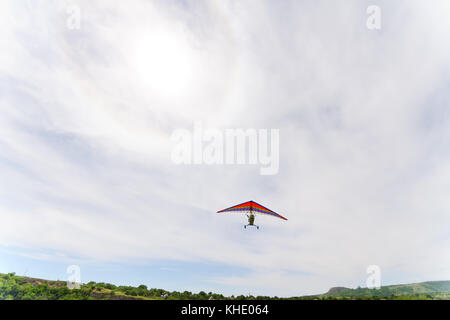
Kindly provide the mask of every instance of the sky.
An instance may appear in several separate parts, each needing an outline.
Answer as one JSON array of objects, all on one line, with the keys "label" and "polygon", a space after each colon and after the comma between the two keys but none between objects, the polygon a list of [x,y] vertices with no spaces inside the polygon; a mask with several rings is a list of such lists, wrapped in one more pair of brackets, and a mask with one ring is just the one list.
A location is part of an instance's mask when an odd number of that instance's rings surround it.
[{"label": "sky", "polygon": [[[226,294],[294,296],[321,293],[334,286],[366,286],[368,265],[377,265],[381,269],[381,285],[450,279],[450,89],[450,3],[446,1],[217,1],[138,1],[11,1],[0,2],[0,271],[50,279],[67,279],[67,266],[79,265],[82,283],[92,281],[129,285],[140,285],[182,291],[211,291]],[[195,122],[214,129],[279,129],[279,172],[262,176],[258,164],[175,164],[170,157],[174,146],[170,136],[178,129],[193,130]],[[288,218],[287,222],[267,216],[255,217],[260,229],[244,228],[246,216],[219,214],[215,211],[252,199]],[[367,28],[368,6],[377,5],[380,12],[380,29]]]}]

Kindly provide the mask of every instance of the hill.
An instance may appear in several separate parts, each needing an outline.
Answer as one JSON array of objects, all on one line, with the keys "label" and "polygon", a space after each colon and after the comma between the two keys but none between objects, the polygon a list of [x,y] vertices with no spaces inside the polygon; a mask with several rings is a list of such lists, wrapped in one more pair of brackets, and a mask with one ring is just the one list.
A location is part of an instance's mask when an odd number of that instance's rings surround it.
[{"label": "hill", "polygon": [[337,287],[331,288],[327,293],[318,296],[322,298],[350,298],[379,299],[383,298],[396,299],[450,299],[450,281],[429,281],[418,283],[383,286],[378,289],[359,288],[353,289],[342,287]]},{"label": "hill", "polygon": [[[127,286],[117,286],[112,284],[91,282],[81,285],[79,289],[69,290],[66,281],[58,281],[19,276],[13,273],[5,274],[0,274],[0,300],[121,300],[185,300],[189,299],[198,300],[214,299],[219,300],[258,300],[281,299],[277,297],[259,296],[243,296],[245,295],[227,297],[220,294],[200,292],[194,293],[188,291],[180,292],[175,291],[171,292],[162,289],[148,288],[144,284],[137,287]],[[434,299],[443,299],[450,300],[450,281],[432,281],[420,283],[384,286],[379,289],[358,288],[354,289],[342,287],[331,288],[327,293],[319,295],[292,297],[282,299],[299,299],[303,300],[332,299],[342,300],[347,299],[419,299],[423,300]]]},{"label": "hill", "polygon": [[149,289],[144,284],[137,287],[127,286],[118,286],[107,283],[102,283],[90,282],[86,284],[81,284],[80,288],[71,290],[67,286],[67,281],[58,281],[27,277],[22,276],[18,276],[13,273],[4,274],[0,273],[0,300],[161,300],[166,299],[179,300],[184,299],[205,300],[210,298],[217,299],[228,299],[220,294],[206,293],[202,291],[198,293],[193,293],[188,291],[180,292],[175,291],[171,292],[161,289]]}]

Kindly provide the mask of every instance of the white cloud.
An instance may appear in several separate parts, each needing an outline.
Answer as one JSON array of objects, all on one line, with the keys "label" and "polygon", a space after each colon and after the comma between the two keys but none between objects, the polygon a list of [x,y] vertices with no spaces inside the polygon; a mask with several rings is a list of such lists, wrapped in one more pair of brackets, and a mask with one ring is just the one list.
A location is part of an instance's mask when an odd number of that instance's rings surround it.
[{"label": "white cloud", "polygon": [[[12,0],[1,4],[0,56],[0,112],[0,211],[1,221],[0,244],[50,250],[100,260],[150,259],[163,258],[197,261],[209,260],[248,268],[256,273],[245,282],[240,276],[213,280],[234,285],[239,282],[268,294],[288,294],[317,292],[331,285],[357,285],[363,282],[367,265],[379,264],[383,273],[397,273],[403,281],[449,278],[448,237],[448,157],[449,116],[427,102],[438,101],[445,107],[450,99],[444,84],[449,82],[450,27],[440,16],[450,12],[448,3],[436,0],[431,7],[412,1],[400,4],[381,2],[382,30],[373,32],[365,27],[366,9],[360,2],[342,4],[326,2],[229,2],[217,1],[176,3],[135,1],[132,5],[120,2],[78,1],[82,15],[81,30],[70,30],[65,27],[65,3],[38,2],[32,11]],[[170,162],[170,135],[175,128],[189,129],[196,120],[215,128],[280,128],[280,173],[272,177],[261,177],[257,166],[176,166]],[[252,198],[290,218],[287,222],[259,216],[260,232],[242,232],[243,218],[214,215],[214,211]],[[427,116],[436,122],[424,127],[422,123]]]}]

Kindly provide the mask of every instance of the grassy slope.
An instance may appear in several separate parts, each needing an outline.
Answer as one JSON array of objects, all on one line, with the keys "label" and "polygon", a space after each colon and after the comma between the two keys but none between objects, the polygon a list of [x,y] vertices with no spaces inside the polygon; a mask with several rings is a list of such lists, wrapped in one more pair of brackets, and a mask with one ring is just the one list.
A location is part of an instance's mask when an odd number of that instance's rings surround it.
[{"label": "grassy slope", "polygon": [[363,288],[353,289],[340,287],[331,289],[326,294],[320,295],[320,297],[327,298],[383,298],[398,298],[407,299],[411,298],[420,299],[450,299],[450,281],[431,281],[427,282],[397,285],[383,286],[379,289],[371,289]]},{"label": "grassy slope", "polygon": [[[121,287],[112,286],[112,285],[91,283],[82,285],[79,290],[68,290],[66,281],[56,281],[27,277],[17,276],[13,274],[0,274],[0,300],[7,299],[48,300],[60,299],[79,300],[149,300],[163,299],[160,297],[154,297],[134,295],[129,295],[122,291]],[[105,285],[109,286],[108,289]]]},{"label": "grassy slope", "polygon": [[[27,299],[31,300],[40,299],[79,299],[84,300],[88,299],[101,300],[148,300],[171,299],[207,299],[212,296],[216,299],[270,299],[270,297],[225,297],[221,295],[201,292],[197,294],[188,292],[170,292],[160,289],[148,289],[144,286],[137,287],[123,286],[117,286],[110,284],[92,282],[81,285],[80,289],[69,290],[65,281],[56,281],[33,278],[0,273],[0,300],[7,299]],[[294,297],[288,299],[446,299],[450,300],[450,281],[432,281],[412,284],[384,286],[379,289],[371,289],[363,288],[353,289],[341,287],[332,288],[325,294],[312,296]]]}]

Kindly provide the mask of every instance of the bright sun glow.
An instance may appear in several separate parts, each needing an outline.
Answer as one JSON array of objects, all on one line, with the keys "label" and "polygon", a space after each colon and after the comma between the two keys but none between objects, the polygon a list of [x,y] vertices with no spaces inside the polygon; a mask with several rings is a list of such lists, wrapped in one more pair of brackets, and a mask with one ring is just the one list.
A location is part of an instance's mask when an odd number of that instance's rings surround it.
[{"label": "bright sun glow", "polygon": [[189,90],[189,85],[192,79],[193,73],[193,50],[186,39],[174,33],[166,32],[159,32],[157,33],[151,33],[139,38],[136,47],[133,63],[138,72],[142,84],[153,91],[166,97],[178,97],[186,94]]}]

